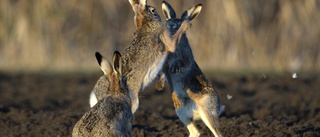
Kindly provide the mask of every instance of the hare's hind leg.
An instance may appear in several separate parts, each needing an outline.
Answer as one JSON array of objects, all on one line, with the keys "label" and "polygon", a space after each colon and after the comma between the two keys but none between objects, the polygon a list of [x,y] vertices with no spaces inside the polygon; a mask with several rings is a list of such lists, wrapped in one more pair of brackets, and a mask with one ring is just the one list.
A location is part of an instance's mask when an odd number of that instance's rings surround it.
[{"label": "hare's hind leg", "polygon": [[215,103],[215,102],[211,96],[210,95],[206,95],[202,97],[201,98],[196,100],[195,102],[197,106],[197,110],[200,117],[205,124],[211,131],[214,135],[216,137],[221,137],[222,135],[219,129],[218,116],[219,110],[216,110]]},{"label": "hare's hind leg", "polygon": [[173,104],[175,109],[180,109],[182,106],[182,104],[178,97],[179,96],[175,93],[177,92],[172,92],[172,98]]},{"label": "hare's hind leg", "polygon": [[[196,126],[192,120],[193,120],[193,109],[195,109],[195,104],[191,100],[187,102],[185,102],[179,107],[181,108],[176,108],[175,111],[177,115],[179,118],[187,128],[189,132],[189,137],[198,137],[200,136],[200,132],[198,130]],[[179,102],[174,102],[177,103]],[[174,95],[173,96],[174,98]]]}]

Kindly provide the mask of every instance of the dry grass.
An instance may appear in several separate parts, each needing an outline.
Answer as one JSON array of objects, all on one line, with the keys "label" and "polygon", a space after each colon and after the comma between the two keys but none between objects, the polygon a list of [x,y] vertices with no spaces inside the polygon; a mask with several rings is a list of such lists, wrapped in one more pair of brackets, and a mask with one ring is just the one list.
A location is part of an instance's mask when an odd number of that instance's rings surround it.
[{"label": "dry grass", "polygon": [[[191,43],[196,60],[203,69],[224,69],[235,70],[240,69],[286,71],[308,71],[319,70],[320,66],[320,2],[316,0],[255,0],[199,0],[195,1],[179,0],[167,1],[175,8],[178,15],[184,10],[197,3],[202,3],[204,7],[200,15],[193,22],[193,26],[188,32],[189,42]],[[1,0],[0,5],[0,70],[5,71],[90,71],[99,69],[94,57],[94,52],[99,51],[110,58],[114,50],[122,51],[129,43],[134,30],[133,17],[133,12],[127,0],[93,0],[89,1],[83,0],[45,0],[41,1],[29,0]],[[162,16],[161,1],[149,0],[150,5],[154,5]]]}]

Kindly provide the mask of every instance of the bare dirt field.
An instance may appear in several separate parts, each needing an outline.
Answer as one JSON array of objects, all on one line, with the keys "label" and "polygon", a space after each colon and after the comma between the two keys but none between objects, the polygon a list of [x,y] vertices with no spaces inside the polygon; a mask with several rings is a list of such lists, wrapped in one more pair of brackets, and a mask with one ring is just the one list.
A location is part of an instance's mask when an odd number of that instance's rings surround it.
[{"label": "bare dirt field", "polygon": [[[320,136],[320,77],[313,75],[298,75],[298,78],[293,79],[290,74],[278,76],[269,76],[257,75],[229,76],[221,75],[211,75],[210,79],[220,95],[221,103],[227,107],[219,119],[220,123],[220,129],[225,136],[289,136],[298,136],[309,137]],[[72,129],[74,125],[89,108],[88,97],[96,81],[102,73],[89,75],[87,74],[70,74],[66,75],[42,74],[20,74],[10,75],[1,73],[0,76],[0,137],[23,136],[71,136]],[[150,85],[150,88],[140,94],[140,106],[134,117],[133,124],[132,136],[150,136],[154,137],[163,136],[188,136],[188,131],[179,120],[174,111],[171,99],[170,92],[167,87],[162,91],[155,90],[154,85]],[[197,122],[199,129],[202,133],[202,136],[213,136],[202,122]]]}]

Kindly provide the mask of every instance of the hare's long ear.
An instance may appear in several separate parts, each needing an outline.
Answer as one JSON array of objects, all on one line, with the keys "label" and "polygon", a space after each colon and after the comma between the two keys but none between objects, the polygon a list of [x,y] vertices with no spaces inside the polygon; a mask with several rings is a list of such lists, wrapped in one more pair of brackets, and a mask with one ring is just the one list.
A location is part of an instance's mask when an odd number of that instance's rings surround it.
[{"label": "hare's long ear", "polygon": [[112,72],[112,68],[110,64],[106,58],[102,56],[98,51],[97,53],[96,51],[95,56],[99,64],[101,69],[104,73],[106,75],[111,73]]},{"label": "hare's long ear", "polygon": [[146,4],[146,0],[129,0],[130,3],[132,7],[134,12],[136,13],[140,13],[141,11],[145,10],[147,2]]},{"label": "hare's long ear", "polygon": [[121,58],[121,54],[117,51],[115,51],[113,57],[113,71],[118,74],[121,75],[122,75],[122,74],[121,65],[122,67]]},{"label": "hare's long ear", "polygon": [[164,1],[162,3],[162,10],[164,14],[164,15],[168,21],[168,19],[176,18],[176,14],[174,10],[168,2]]},{"label": "hare's long ear", "polygon": [[147,4],[147,0],[139,0],[140,4],[141,5],[146,6]]},{"label": "hare's long ear", "polygon": [[195,5],[189,9],[184,12],[183,13],[181,17],[181,19],[186,20],[192,21],[192,20],[198,16],[201,11],[202,7],[202,4],[199,4]]},{"label": "hare's long ear", "polygon": [[134,21],[134,23],[137,28],[141,28],[144,16],[143,17],[143,12],[146,12],[146,9],[147,5],[146,0],[129,0],[130,3],[134,12],[135,12]]}]

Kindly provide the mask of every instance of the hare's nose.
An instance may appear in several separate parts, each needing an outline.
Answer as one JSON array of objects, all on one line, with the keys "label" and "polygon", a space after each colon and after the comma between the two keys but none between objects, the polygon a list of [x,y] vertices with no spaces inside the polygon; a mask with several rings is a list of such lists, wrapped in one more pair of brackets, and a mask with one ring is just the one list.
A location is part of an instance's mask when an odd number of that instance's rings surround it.
[{"label": "hare's nose", "polygon": [[178,27],[176,23],[168,23],[167,26],[167,28],[171,29],[169,30],[174,30]]}]

